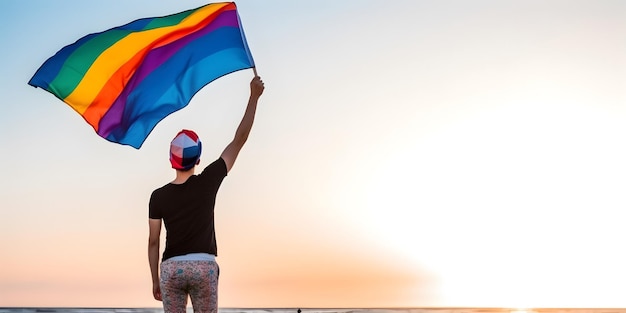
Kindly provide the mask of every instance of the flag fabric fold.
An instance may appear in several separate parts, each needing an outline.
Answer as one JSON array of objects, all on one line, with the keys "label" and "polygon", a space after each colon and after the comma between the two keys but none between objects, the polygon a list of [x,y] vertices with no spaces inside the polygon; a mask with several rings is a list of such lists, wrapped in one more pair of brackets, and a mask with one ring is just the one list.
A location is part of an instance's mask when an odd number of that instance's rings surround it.
[{"label": "flag fabric fold", "polygon": [[236,71],[254,67],[254,62],[247,44],[235,2],[208,4],[199,8],[167,16],[138,19],[128,24],[110,29],[100,33],[90,34],[63,48],[45,62],[30,80],[29,84],[46,90],[67,104],[84,118],[100,136],[110,141],[139,149],[156,125],[170,114],[187,106],[192,97],[204,86],[220,77]]}]

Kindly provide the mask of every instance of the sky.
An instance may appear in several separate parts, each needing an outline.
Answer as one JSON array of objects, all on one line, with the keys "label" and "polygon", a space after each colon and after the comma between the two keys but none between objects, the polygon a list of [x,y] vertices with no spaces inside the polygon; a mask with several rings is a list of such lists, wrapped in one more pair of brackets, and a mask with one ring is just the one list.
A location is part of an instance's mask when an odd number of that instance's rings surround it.
[{"label": "sky", "polygon": [[[251,135],[218,194],[216,210],[220,273],[219,306],[229,307],[626,307],[626,228],[622,217],[626,204],[626,1],[613,0],[339,1],[240,0],[236,3],[257,68],[266,86]],[[0,118],[0,167],[4,178],[0,183],[0,306],[125,307],[160,307],[152,297],[147,255],[149,195],[175,177],[168,160],[169,142],[181,128],[196,130],[204,143],[202,166],[217,158],[233,136],[248,100],[251,69],[225,76],[203,88],[186,107],[159,123],[139,150],[102,140],[71,108],[43,90],[26,85],[43,61],[83,36],[145,17],[166,15],[205,5],[203,1],[93,0],[0,0],[0,87],[3,95]]]}]

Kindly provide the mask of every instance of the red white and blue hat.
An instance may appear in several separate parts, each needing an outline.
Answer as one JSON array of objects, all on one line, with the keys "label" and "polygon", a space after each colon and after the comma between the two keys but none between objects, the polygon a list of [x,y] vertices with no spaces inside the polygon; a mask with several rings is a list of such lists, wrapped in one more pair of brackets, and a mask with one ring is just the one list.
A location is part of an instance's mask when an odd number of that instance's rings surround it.
[{"label": "red white and blue hat", "polygon": [[199,159],[201,154],[201,150],[202,146],[198,136],[194,131],[182,129],[171,142],[170,151],[170,161],[173,168],[179,170],[188,170],[194,167]]}]

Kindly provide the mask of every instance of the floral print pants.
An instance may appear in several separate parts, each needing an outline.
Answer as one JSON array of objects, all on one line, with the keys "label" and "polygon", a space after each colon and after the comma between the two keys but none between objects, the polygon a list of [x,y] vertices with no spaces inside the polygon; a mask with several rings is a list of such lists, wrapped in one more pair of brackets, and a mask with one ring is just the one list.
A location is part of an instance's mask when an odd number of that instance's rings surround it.
[{"label": "floral print pants", "polygon": [[161,263],[161,273],[160,282],[164,311],[167,313],[186,313],[186,309],[188,294],[191,300],[194,312],[211,313],[218,313],[217,297],[219,272],[219,265],[214,261],[167,261]]}]

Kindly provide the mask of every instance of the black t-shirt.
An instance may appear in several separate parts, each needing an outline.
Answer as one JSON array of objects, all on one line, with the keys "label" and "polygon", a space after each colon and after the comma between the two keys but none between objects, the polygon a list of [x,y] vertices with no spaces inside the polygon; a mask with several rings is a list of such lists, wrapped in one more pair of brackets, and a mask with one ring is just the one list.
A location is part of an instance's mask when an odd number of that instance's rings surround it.
[{"label": "black t-shirt", "polygon": [[214,223],[214,209],[217,192],[227,172],[226,163],[220,158],[207,166],[199,175],[192,175],[184,184],[175,184],[169,183],[153,191],[149,204],[149,219],[163,219],[166,230],[166,245],[162,258],[163,262],[169,258],[190,253],[206,253],[217,255],[217,247]]}]

